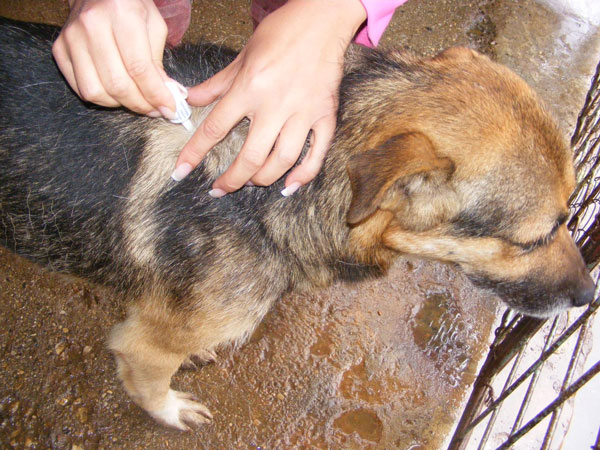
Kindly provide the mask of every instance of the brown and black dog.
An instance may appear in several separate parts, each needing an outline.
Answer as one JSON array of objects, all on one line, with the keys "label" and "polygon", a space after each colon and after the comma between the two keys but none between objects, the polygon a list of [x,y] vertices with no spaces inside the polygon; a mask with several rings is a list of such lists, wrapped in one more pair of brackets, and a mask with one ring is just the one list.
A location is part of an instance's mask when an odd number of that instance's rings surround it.
[{"label": "brown and black dog", "polygon": [[[210,420],[210,412],[189,395],[169,389],[171,376],[190,355],[210,356],[213,349],[226,342],[242,342],[286,291],[324,286],[339,278],[351,280],[383,274],[397,255],[410,254],[456,264],[477,283],[493,289],[512,307],[524,313],[542,317],[592,301],[594,285],[565,226],[568,198],[575,184],[570,152],[552,120],[532,90],[512,72],[469,49],[450,49],[429,60],[404,53],[354,49],[349,52],[339,95],[340,104],[337,131],[323,169],[316,179],[289,198],[281,197],[282,180],[269,187],[248,187],[218,200],[207,196],[213,181],[234,160],[246,135],[248,124],[243,122],[209,153],[199,168],[178,184],[169,179],[176,157],[190,135],[181,125],[84,104],[69,88],[55,67],[50,51],[56,28],[1,20],[0,25],[0,238],[5,246],[54,270],[70,272],[113,288],[116,295],[130,302],[128,317],[113,329],[108,343],[117,358],[119,375],[130,397],[160,422],[181,429]],[[185,46],[165,54],[165,69],[181,83],[192,86],[225,66],[236,55],[212,46]],[[208,111],[197,108],[192,118],[197,125]]]}]

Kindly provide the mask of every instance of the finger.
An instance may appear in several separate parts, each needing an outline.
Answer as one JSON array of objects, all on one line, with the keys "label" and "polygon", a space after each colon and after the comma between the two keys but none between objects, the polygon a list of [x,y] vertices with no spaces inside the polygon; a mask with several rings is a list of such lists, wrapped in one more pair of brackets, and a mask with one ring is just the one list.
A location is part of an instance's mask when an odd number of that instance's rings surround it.
[{"label": "finger", "polygon": [[111,107],[115,107],[120,106],[120,103],[108,94],[105,89],[96,70],[96,66],[86,48],[79,46],[70,46],[72,66],[76,84],[81,98],[86,101],[94,103],[102,106]]},{"label": "finger", "polygon": [[274,150],[271,152],[262,168],[251,178],[252,184],[265,186],[273,183],[284,175],[298,160],[310,129],[310,125],[303,120],[291,118],[285,124],[280,132],[276,142]]},{"label": "finger", "polygon": [[148,35],[150,46],[151,55],[157,67],[163,68],[163,64],[162,64],[165,46],[168,33],[168,28],[165,22],[157,8],[151,8],[149,13],[148,24]]},{"label": "finger", "polygon": [[[155,28],[160,31],[157,33],[151,32],[149,35],[150,49],[153,62],[161,77],[164,82],[174,80],[168,76],[164,69],[163,60],[164,52],[168,30],[167,25],[157,9],[152,9],[151,13],[149,29],[152,30]],[[165,105],[168,107],[175,106],[174,100],[172,105]]]},{"label": "finger", "polygon": [[224,138],[229,132],[245,115],[245,110],[239,108],[239,101],[236,96],[226,95],[215,106],[212,110],[202,122],[192,137],[186,144],[182,150],[176,162],[176,168],[171,176],[174,180],[179,181],[184,178],[197,166],[208,151]]},{"label": "finger", "polygon": [[[175,108],[174,99],[165,85],[163,78],[154,61],[157,55],[153,54],[152,46],[150,40],[152,33],[157,33],[159,37],[154,37],[154,52],[161,51],[157,61],[162,61],[162,52],[160,38],[166,38],[166,25],[155,19],[147,27],[143,17],[135,16],[126,24],[115,26],[114,34],[117,47],[127,73],[131,78],[145,101],[151,105],[153,110],[165,106],[174,112]],[[139,32],[148,28],[149,34]],[[128,106],[127,102],[122,104]]]},{"label": "finger", "polygon": [[311,146],[307,154],[301,163],[290,173],[286,179],[286,188],[290,188],[288,191],[290,196],[299,187],[309,183],[317,175],[321,168],[335,132],[336,121],[335,116],[329,116],[316,122],[312,129],[311,142]]},{"label": "finger", "polygon": [[230,88],[232,84],[239,67],[235,61],[224,69],[205,81],[198,85],[193,87],[188,90],[188,103],[195,106],[204,106],[208,105],[226,93]]},{"label": "finger", "polygon": [[216,196],[225,193],[232,192],[240,188],[252,178],[260,169],[264,164],[275,142],[283,124],[273,120],[273,115],[267,114],[255,117],[251,125],[247,138],[238,155],[229,168],[217,179],[213,185],[213,190],[218,192]]},{"label": "finger", "polygon": [[139,90],[136,84],[127,71],[117,44],[110,29],[105,28],[96,31],[97,36],[88,36],[91,42],[99,42],[103,45],[94,45],[89,48],[90,55],[99,77],[101,83],[106,93],[119,104],[139,113],[145,114],[156,109],[151,104],[147,102]]},{"label": "finger", "polygon": [[69,54],[66,48],[62,37],[59,37],[52,46],[52,50],[53,56],[61,72],[71,87],[77,95],[81,97],[81,95],[78,89],[72,64],[70,58]]}]

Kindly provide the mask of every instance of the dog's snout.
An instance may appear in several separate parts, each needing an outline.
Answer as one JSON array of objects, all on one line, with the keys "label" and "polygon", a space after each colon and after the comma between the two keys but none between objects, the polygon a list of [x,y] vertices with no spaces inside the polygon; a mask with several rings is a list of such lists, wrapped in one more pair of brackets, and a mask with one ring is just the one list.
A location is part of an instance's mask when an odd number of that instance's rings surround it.
[{"label": "dog's snout", "polygon": [[572,299],[573,305],[578,307],[586,305],[590,303],[594,300],[594,295],[596,287],[594,282],[590,275],[586,274],[581,284],[575,291]]}]

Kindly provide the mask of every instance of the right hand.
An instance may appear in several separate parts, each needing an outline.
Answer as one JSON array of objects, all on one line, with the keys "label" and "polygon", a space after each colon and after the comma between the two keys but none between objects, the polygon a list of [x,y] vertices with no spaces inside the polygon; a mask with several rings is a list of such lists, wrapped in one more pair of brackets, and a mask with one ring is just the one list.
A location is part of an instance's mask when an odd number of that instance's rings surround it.
[{"label": "right hand", "polygon": [[174,118],[175,103],[164,82],[170,80],[161,65],[167,32],[167,26],[152,0],[69,0],[71,11],[66,23],[53,46],[52,51],[59,68],[74,91],[84,100],[107,107],[123,106],[133,111],[154,117],[163,116],[167,118]]},{"label": "right hand", "polygon": [[189,89],[188,102],[195,107],[217,102],[193,136],[184,147],[176,163],[175,179],[181,179],[201,162],[202,158],[244,117],[250,119],[249,133],[237,157],[228,169],[215,180],[209,195],[219,197],[240,188],[249,181],[255,185],[264,186],[272,184],[294,166],[300,156],[307,137],[312,129],[310,148],[298,166],[287,175],[283,195],[291,195],[295,190],[311,181],[319,172],[335,131],[338,102],[338,90],[343,74],[344,54],[357,30],[366,18],[365,9],[359,0],[289,0],[286,4],[269,15],[262,21],[238,57],[225,69],[199,85]]}]

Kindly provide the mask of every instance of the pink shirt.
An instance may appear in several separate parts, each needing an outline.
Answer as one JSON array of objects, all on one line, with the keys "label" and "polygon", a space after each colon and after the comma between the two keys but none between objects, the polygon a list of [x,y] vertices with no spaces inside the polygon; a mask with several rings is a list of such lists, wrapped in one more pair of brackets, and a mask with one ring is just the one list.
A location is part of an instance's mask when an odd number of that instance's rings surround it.
[{"label": "pink shirt", "polygon": [[[395,9],[408,0],[360,0],[367,13],[366,23],[356,35],[355,42],[370,47],[376,46],[392,18]],[[178,45],[190,23],[191,9],[190,0],[153,0],[168,25],[167,44],[171,46]],[[255,27],[271,12],[284,4],[287,0],[252,0],[251,7],[251,14]]]},{"label": "pink shirt", "polygon": [[166,41],[168,45],[172,47],[179,44],[185,32],[189,26],[191,17],[191,5],[190,0],[154,0],[155,5],[156,5],[168,28],[168,33]]},{"label": "pink shirt", "polygon": [[[355,42],[370,47],[375,47],[378,43],[383,33],[387,27],[391,19],[396,8],[405,3],[408,0],[360,0],[367,14],[366,24],[360,29],[355,38]],[[251,14],[255,27],[270,13],[286,3],[286,0],[252,0],[251,7]]]},{"label": "pink shirt", "polygon": [[355,38],[355,42],[370,47],[376,47],[380,39],[392,18],[395,9],[406,2],[408,0],[360,0],[367,13],[367,18],[366,25],[360,29]]}]

